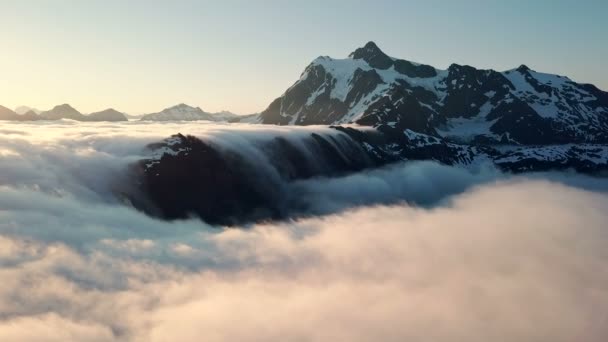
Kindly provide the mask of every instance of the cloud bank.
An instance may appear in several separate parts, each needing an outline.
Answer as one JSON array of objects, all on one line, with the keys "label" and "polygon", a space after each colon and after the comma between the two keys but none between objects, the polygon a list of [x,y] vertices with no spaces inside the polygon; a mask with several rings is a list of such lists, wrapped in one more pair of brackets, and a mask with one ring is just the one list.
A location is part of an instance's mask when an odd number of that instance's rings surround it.
[{"label": "cloud bank", "polygon": [[[141,147],[172,129],[145,125],[114,125],[73,128],[50,128],[47,137],[35,135],[36,128],[6,127],[0,134],[0,314],[0,341],[78,340],[97,341],[221,341],[234,340],[353,341],[462,341],[604,341],[608,335],[608,234],[608,200],[606,180],[568,174],[538,174],[525,177],[511,177],[490,169],[473,172],[427,163],[406,164],[335,179],[306,180],[291,185],[311,213],[328,214],[289,222],[251,225],[242,229],[220,229],[196,220],[165,222],[152,219],[113,200],[105,188],[120,172],[122,167],[142,155]],[[207,130],[194,125],[185,129]]]}]

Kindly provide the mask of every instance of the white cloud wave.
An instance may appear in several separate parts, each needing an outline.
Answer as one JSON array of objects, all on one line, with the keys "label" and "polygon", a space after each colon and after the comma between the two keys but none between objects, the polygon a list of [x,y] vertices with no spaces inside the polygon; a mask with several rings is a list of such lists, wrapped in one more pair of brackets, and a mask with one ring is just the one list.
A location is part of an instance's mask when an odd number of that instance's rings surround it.
[{"label": "white cloud wave", "polygon": [[[524,177],[508,177],[491,170],[475,173],[425,163],[405,165],[331,180],[310,180],[296,184],[320,214],[348,208],[353,204],[378,204],[336,214],[281,223],[256,224],[242,229],[214,229],[197,220],[166,222],[155,220],[103,197],[99,189],[85,184],[91,179],[102,181],[109,176],[102,170],[88,177],[57,178],[75,167],[86,172],[105,164],[125,165],[154,134],[164,135],[165,131],[143,133],[144,127],[135,126],[132,141],[122,129],[109,125],[87,134],[67,131],[63,135],[50,128],[51,138],[31,138],[23,145],[1,135],[0,150],[17,151],[22,157],[0,153],[0,172],[13,168],[15,172],[0,175],[0,341],[76,340],[81,341],[234,341],[321,341],[334,340],[357,341],[455,341],[603,341],[608,335],[608,229],[608,197],[605,180],[568,174],[541,174]],[[58,191],[48,191],[34,184],[43,184]],[[410,206],[402,201],[412,201],[426,206]],[[331,211],[320,204],[335,205]],[[86,140],[87,148],[76,143]]]}]

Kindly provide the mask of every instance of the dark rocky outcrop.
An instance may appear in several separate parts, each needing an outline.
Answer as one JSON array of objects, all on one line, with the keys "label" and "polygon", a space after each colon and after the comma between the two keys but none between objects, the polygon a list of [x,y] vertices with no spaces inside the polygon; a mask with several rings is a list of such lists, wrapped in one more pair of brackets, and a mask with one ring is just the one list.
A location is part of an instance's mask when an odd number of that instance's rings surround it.
[{"label": "dark rocky outcrop", "polygon": [[256,147],[264,158],[255,157],[189,136],[178,134],[160,143],[148,146],[153,157],[142,161],[134,167],[134,175],[139,190],[127,196],[134,205],[147,213],[167,219],[175,219],[197,216],[209,223],[228,225],[271,219],[282,219],[289,216],[290,198],[285,186],[287,182],[321,176],[330,177],[381,165],[386,162],[379,159],[370,158],[367,151],[343,133],[331,135],[312,133],[305,139],[295,142],[282,137],[275,137]]},{"label": "dark rocky outcrop", "polygon": [[[149,147],[151,156],[134,167],[134,176],[139,190],[129,195],[131,201],[139,209],[164,219],[178,219],[194,216],[212,224],[233,225],[251,222],[291,218],[306,212],[306,208],[299,207],[298,194],[291,193],[290,183],[315,177],[336,177],[401,161],[433,160],[443,164],[469,168],[482,164],[491,164],[507,172],[522,172],[572,169],[581,172],[593,174],[608,171],[608,146],[591,144],[567,145],[520,146],[498,149],[487,146],[472,146],[468,144],[456,144],[427,134],[381,125],[375,130],[336,126],[332,134],[312,132],[295,140],[282,136],[277,136],[254,143],[244,150],[236,150],[190,136],[176,135]],[[245,152],[254,149],[255,153]]]}]

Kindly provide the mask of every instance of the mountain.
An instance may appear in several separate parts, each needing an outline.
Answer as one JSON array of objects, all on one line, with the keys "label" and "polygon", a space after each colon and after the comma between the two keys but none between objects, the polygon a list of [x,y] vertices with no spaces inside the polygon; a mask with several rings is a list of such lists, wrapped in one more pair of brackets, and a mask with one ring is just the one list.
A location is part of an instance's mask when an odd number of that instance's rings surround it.
[{"label": "mountain", "polygon": [[71,119],[71,120],[92,122],[101,121],[127,121],[130,119],[136,119],[146,121],[185,121],[204,120],[218,122],[258,122],[257,115],[238,115],[227,111],[223,111],[216,113],[211,113],[205,112],[199,108],[192,107],[185,104],[180,104],[173,107],[167,108],[160,112],[141,116],[131,116],[111,108],[106,110],[85,115],[76,110],[68,104],[57,105],[52,110],[40,112],[25,106],[17,107],[22,114],[0,106],[0,120],[21,121],[50,120]]},{"label": "mountain", "polygon": [[16,120],[18,117],[17,113],[10,109],[0,105],[0,120]]},{"label": "mountain", "polygon": [[33,121],[41,119],[39,115],[32,110],[30,110],[23,114],[20,114],[7,108],[3,106],[0,106],[0,120],[17,121]]},{"label": "mountain", "polygon": [[117,111],[111,108],[103,111],[92,113],[86,115],[84,121],[126,121],[128,120],[125,114]]},{"label": "mountain", "polygon": [[327,127],[295,128],[285,135],[260,134],[258,140],[247,141],[246,137],[235,146],[222,146],[215,141],[177,134],[149,146],[149,156],[133,166],[135,194],[126,194],[129,202],[144,212],[166,219],[181,219],[197,215],[207,222],[225,225],[294,217],[288,206],[300,207],[298,188],[290,185],[311,177],[333,177],[404,161],[429,160],[444,164],[473,169],[489,166],[510,173],[558,170],[574,170],[581,173],[605,175],[608,171],[608,94],[591,85],[576,83],[565,77],[536,72],[525,66],[503,72],[453,64],[447,70],[389,57],[371,42],[351,53],[348,59],[318,58],[308,66],[298,81],[261,113],[237,120],[280,125],[331,125]]},{"label": "mountain", "polygon": [[70,119],[80,121],[85,121],[86,117],[68,104],[56,105],[52,110],[41,112],[40,117],[45,120],[51,120]]},{"label": "mountain", "polygon": [[19,121],[34,121],[41,120],[41,118],[38,114],[38,113],[33,110],[30,110],[21,115],[16,119]]},{"label": "mountain", "polygon": [[[82,114],[68,104],[55,106],[52,110],[42,112],[39,114],[33,109],[29,109],[21,115],[5,107],[0,106],[0,120],[21,121],[51,120],[70,119],[78,121],[87,121],[91,122],[100,121],[127,121],[126,115],[113,109],[109,109],[87,115]],[[18,108],[21,111],[29,107],[22,106]]]},{"label": "mountain", "polygon": [[148,157],[135,164],[131,169],[135,188],[124,193],[129,202],[142,211],[166,219],[177,219],[198,216],[208,223],[227,225],[263,220],[288,218],[292,213],[287,206],[304,207],[296,204],[301,194],[295,189],[287,189],[286,185],[294,181],[315,177],[331,177],[380,165],[369,158],[366,150],[361,149],[356,142],[340,131],[326,128],[312,134],[301,129],[298,134],[273,134],[272,130],[259,135],[237,134],[239,143],[222,145],[220,140],[215,142],[178,134],[148,146]]},{"label": "mountain", "polygon": [[30,110],[23,114],[20,114],[7,108],[3,106],[0,106],[0,120],[17,121],[33,121],[41,119],[38,114],[31,110]]},{"label": "mountain", "polygon": [[402,132],[406,130],[424,134],[451,142],[482,145],[505,144],[608,143],[608,94],[592,85],[576,83],[567,77],[537,72],[524,65],[504,72],[477,69],[470,66],[453,64],[446,70],[391,57],[382,52],[375,43],[371,42],[357,49],[345,59],[319,57],[308,66],[297,81],[261,113],[261,123],[285,125],[341,124],[350,123],[376,127],[389,126]]},{"label": "mountain", "polygon": [[198,107],[193,107],[182,103],[172,107],[167,108],[157,113],[147,114],[141,117],[141,121],[177,121],[179,120],[188,121],[205,120],[214,121],[213,116],[209,113],[205,112]]},{"label": "mountain", "polygon": [[157,113],[142,115],[141,120],[146,121],[196,121],[200,120],[221,122],[219,121],[233,121],[239,118],[239,115],[227,111],[223,111],[215,113],[204,112],[200,107],[193,107],[182,103],[172,107],[167,108]]},{"label": "mountain", "polygon": [[26,106],[20,106],[14,109],[15,112],[20,115],[23,115],[31,111],[38,115],[39,114],[43,111],[40,111],[40,110]]},{"label": "mountain", "polygon": [[225,111],[215,112],[217,113],[211,113],[214,119],[214,121],[224,121],[229,122],[236,119],[239,119],[241,116],[237,114],[227,111],[223,110]]},{"label": "mountain", "polygon": [[231,123],[245,123],[256,124],[261,123],[261,120],[260,113],[255,113],[253,114],[239,115],[228,121]]}]

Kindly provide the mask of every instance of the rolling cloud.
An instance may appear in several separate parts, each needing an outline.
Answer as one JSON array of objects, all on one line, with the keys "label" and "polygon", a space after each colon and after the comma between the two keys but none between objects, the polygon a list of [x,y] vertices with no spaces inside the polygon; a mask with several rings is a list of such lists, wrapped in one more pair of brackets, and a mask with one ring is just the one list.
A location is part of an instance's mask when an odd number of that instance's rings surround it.
[{"label": "rolling cloud", "polygon": [[[0,133],[0,317],[0,341],[74,340],[119,341],[207,340],[386,341],[420,340],[521,341],[603,341],[608,334],[608,253],[605,247],[608,242],[608,181],[573,174],[551,173],[513,177],[488,168],[470,171],[428,163],[408,163],[331,179],[312,179],[286,184],[293,195],[294,206],[306,211],[308,218],[227,229],[212,227],[199,220],[159,221],[127,207],[113,197],[112,190],[129,164],[145,155],[144,145],[179,131],[216,139],[233,139],[218,125],[95,124],[75,126],[65,123],[46,126],[43,136],[34,125],[6,125]],[[243,135],[285,134],[280,127],[257,132],[244,126]]]}]

